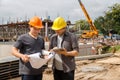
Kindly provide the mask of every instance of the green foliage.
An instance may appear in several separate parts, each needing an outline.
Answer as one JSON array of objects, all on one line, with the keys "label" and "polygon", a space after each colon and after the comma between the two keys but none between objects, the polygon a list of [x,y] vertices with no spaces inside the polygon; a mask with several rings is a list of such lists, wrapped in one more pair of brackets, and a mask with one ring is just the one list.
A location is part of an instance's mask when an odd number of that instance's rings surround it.
[{"label": "green foliage", "polygon": [[102,54],[104,54],[108,52],[110,48],[110,46],[103,46],[102,50]]},{"label": "green foliage", "polygon": [[118,46],[115,46],[116,51],[120,51],[120,45],[116,45]]},{"label": "green foliage", "polygon": [[94,22],[97,27],[104,35],[108,35],[109,34],[105,32],[108,32],[112,29],[113,30],[119,34],[120,34],[120,20],[119,22],[120,18],[120,4],[117,3],[112,6],[108,8],[110,9],[107,11],[106,10],[105,16],[101,16],[97,18],[96,18]]},{"label": "green foliage", "polygon": [[[119,34],[120,34],[120,4],[118,3],[117,3],[112,6],[107,8],[109,9],[106,11],[104,16],[100,16],[94,20],[94,23],[96,27],[99,31],[101,33],[104,35],[108,35],[110,33],[107,33],[111,30],[113,30]],[[78,20],[77,22],[76,20],[75,26],[78,31],[78,29],[85,30],[89,30],[90,27],[89,26],[88,22],[85,20]]]},{"label": "green foliage", "polygon": [[76,33],[77,34],[81,34],[82,32],[82,30],[89,30],[89,25],[87,21],[85,20],[78,20],[77,22],[76,20],[74,27],[73,27],[69,30],[72,31]]},{"label": "green foliage", "polygon": [[102,48],[102,52],[103,54],[106,53],[111,53],[120,52],[120,45],[116,45],[114,46],[105,46]]},{"label": "green foliage", "polygon": [[89,30],[89,25],[87,21],[85,20],[78,20],[80,21],[76,21],[75,26],[75,27],[79,27],[81,30]]}]

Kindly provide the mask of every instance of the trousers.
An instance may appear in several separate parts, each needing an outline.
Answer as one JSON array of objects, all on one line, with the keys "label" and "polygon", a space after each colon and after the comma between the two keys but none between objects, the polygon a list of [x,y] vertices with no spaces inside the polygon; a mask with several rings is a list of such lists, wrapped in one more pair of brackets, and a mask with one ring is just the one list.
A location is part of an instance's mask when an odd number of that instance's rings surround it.
[{"label": "trousers", "polygon": [[20,80],[42,80],[42,74],[38,75],[22,75],[22,79]]},{"label": "trousers", "polygon": [[65,73],[64,71],[55,69],[53,72],[54,74],[54,80],[74,80],[74,70],[69,72],[67,72]]}]

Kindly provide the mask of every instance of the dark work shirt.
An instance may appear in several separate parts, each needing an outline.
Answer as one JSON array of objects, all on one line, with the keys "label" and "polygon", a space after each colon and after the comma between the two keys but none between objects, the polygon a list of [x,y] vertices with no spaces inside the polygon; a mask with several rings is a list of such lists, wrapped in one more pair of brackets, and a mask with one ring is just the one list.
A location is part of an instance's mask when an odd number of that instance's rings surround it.
[{"label": "dark work shirt", "polygon": [[[65,48],[67,51],[71,51],[75,50],[79,52],[78,41],[76,35],[73,34],[69,32],[65,32],[63,36],[63,40],[61,44],[61,47]],[[68,72],[74,70],[75,70],[75,61],[74,56],[67,56],[61,55],[63,66],[63,68],[64,72]],[[50,39],[50,44],[49,49],[51,49],[55,47],[57,47],[57,40],[58,42],[57,38],[57,34],[56,34],[52,35],[52,37]],[[55,68],[55,61],[53,58],[53,68]]]},{"label": "dark work shirt", "polygon": [[[20,36],[14,45],[14,47],[15,47],[20,50],[18,51],[23,54],[27,54],[27,55],[35,53],[40,52],[43,50],[41,49],[45,49],[44,42],[43,38],[39,36],[40,37],[36,37],[38,38],[36,39],[32,37],[28,34],[24,34]],[[37,75],[42,73],[42,68],[36,69],[32,68],[30,63],[29,62],[25,63],[20,59],[19,64],[19,74],[35,75]],[[39,62],[38,64],[40,64]]]}]

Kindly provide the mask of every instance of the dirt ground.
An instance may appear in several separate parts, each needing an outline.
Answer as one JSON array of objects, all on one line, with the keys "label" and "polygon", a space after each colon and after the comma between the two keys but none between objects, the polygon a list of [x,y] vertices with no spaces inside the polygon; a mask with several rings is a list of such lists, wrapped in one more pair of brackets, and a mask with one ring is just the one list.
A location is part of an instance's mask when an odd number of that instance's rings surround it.
[{"label": "dirt ground", "polygon": [[[120,53],[117,53],[109,57],[99,59],[91,60],[86,60],[76,61],[77,66],[76,64],[75,76],[75,80],[120,80]],[[43,80],[53,80],[53,76],[52,73],[51,68],[48,68],[44,73]],[[20,80],[20,78],[14,78],[16,79],[11,79],[14,80]]]},{"label": "dirt ground", "polygon": [[117,54],[113,54],[112,56],[104,58],[93,60],[87,60],[79,61],[75,62],[77,63],[76,73],[75,76],[75,80],[120,80],[120,73],[119,75],[120,71],[120,53],[115,53]]}]

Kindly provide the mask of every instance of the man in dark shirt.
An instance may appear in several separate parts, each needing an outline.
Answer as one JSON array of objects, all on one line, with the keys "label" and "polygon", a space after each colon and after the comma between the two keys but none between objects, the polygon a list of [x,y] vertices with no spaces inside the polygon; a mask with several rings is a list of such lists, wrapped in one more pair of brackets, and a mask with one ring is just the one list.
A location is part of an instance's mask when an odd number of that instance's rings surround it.
[{"label": "man in dark shirt", "polygon": [[[39,33],[42,27],[43,27],[42,25],[42,21],[38,18],[40,17],[34,16],[36,17],[31,18],[29,22],[29,27],[30,29],[29,33],[24,34],[20,36],[19,37],[14,45],[12,49],[12,54],[17,57],[20,58],[19,63],[19,73],[22,77],[22,80],[42,80],[42,74],[43,70],[42,67],[37,69],[33,68],[32,67],[29,61],[29,57],[28,55],[35,53],[39,53],[37,52],[41,53],[43,48],[44,49],[45,49],[44,42],[43,38],[39,36]],[[40,64],[39,62],[38,64]]]},{"label": "man in dark shirt", "polygon": [[53,34],[50,39],[50,44],[49,49],[54,51],[55,48],[62,48],[65,50],[58,52],[56,52],[56,53],[53,60],[53,66],[54,80],[74,80],[75,63],[75,61],[74,57],[78,55],[79,50],[77,38],[75,35],[67,31],[66,28],[67,25],[64,19],[65,18],[59,17],[55,19],[53,24],[52,28],[55,32],[57,34]]}]

